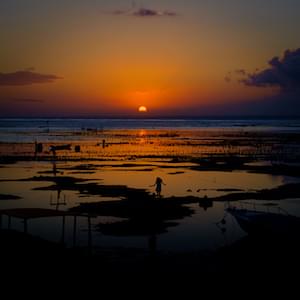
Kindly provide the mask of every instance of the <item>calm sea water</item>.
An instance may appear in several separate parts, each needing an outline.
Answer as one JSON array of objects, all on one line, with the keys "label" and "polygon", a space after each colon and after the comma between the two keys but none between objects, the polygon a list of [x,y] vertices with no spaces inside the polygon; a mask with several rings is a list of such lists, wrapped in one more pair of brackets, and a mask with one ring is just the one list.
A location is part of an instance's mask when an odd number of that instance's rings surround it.
[{"label": "calm sea water", "polygon": [[141,128],[152,129],[169,129],[186,128],[190,129],[195,128],[230,128],[259,127],[268,128],[287,129],[300,128],[300,119],[210,119],[146,119],[72,119],[66,118],[52,119],[21,119],[0,119],[0,126],[1,130],[18,130],[25,131],[39,128],[43,129],[48,128],[58,130],[64,130],[68,129],[79,130],[83,128],[104,129],[137,129]]},{"label": "calm sea water", "polygon": [[53,133],[51,134],[67,132],[72,133],[85,131],[106,130],[121,130],[156,129],[169,130],[199,129],[246,130],[252,130],[285,131],[300,132],[300,119],[261,119],[257,118],[249,119],[227,119],[218,118],[180,119],[96,119],[86,118],[88,119],[53,118],[49,119],[45,118],[20,118],[16,119],[0,119],[0,141],[5,142],[13,142],[32,141],[33,138],[41,138],[46,134]]}]

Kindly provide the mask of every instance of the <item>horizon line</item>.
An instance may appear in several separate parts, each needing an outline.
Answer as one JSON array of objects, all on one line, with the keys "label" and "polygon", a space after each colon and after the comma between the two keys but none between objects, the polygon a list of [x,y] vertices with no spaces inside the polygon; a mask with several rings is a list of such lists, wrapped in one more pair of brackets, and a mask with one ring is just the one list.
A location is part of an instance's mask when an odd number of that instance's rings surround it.
[{"label": "horizon line", "polygon": [[123,120],[130,119],[148,120],[163,119],[168,119],[172,120],[179,119],[224,119],[300,119],[300,115],[243,115],[245,114],[237,115],[178,115],[171,115],[173,116],[167,115],[140,115],[134,114],[130,115],[120,114],[114,114],[92,115],[83,115],[75,114],[73,115],[54,115],[46,116],[48,115],[32,116],[12,116],[14,115],[6,116],[0,116],[0,119],[125,119]]}]

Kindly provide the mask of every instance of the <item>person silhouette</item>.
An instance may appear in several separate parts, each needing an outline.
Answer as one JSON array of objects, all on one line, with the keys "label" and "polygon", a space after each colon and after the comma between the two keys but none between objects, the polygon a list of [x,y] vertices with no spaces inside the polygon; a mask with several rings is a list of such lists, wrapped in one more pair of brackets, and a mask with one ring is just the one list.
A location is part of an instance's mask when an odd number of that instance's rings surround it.
[{"label": "person silhouette", "polygon": [[165,185],[166,185],[160,177],[157,177],[154,185],[150,185],[152,186],[156,186],[156,195],[157,197],[161,197],[162,184]]}]

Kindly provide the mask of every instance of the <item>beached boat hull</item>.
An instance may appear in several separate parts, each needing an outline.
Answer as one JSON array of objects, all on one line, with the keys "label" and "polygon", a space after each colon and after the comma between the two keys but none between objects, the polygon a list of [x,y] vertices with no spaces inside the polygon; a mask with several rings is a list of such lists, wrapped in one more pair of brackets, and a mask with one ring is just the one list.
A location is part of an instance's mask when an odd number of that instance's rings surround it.
[{"label": "beached boat hull", "polygon": [[264,212],[251,210],[234,208],[228,208],[227,210],[230,214],[234,216],[241,228],[245,231],[250,234],[262,234],[266,233],[280,235],[291,236],[296,237],[300,232],[300,218],[295,216],[273,213]]}]

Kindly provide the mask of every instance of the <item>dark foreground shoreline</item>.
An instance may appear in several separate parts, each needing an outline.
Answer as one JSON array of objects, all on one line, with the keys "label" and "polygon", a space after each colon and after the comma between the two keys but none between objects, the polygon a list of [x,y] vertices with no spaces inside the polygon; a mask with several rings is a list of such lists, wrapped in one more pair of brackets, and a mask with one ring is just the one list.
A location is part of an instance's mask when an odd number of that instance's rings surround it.
[{"label": "dark foreground shoreline", "polygon": [[141,249],[119,248],[103,248],[95,249],[91,253],[87,248],[67,249],[60,245],[14,231],[0,230],[1,245],[0,254],[8,263],[3,263],[2,271],[15,268],[37,270],[43,272],[53,270],[61,272],[66,275],[71,275],[74,270],[78,272],[85,271],[88,276],[92,276],[94,270],[101,270],[101,274],[105,276],[114,275],[117,279],[117,276],[136,275],[145,275],[166,276],[166,280],[171,277],[182,278],[186,276],[196,275],[198,279],[203,278],[213,278],[216,280],[225,279],[231,276],[232,280],[240,278],[249,279],[252,275],[256,278],[265,278],[266,282],[272,278],[277,279],[282,276],[287,277],[291,276],[291,270],[297,270],[300,266],[299,256],[300,244],[299,239],[295,240],[276,236],[247,236],[231,245],[212,252],[192,252],[180,253],[162,252],[152,253]]}]

